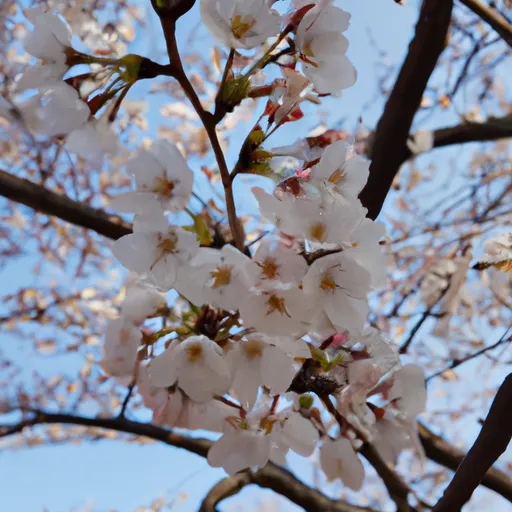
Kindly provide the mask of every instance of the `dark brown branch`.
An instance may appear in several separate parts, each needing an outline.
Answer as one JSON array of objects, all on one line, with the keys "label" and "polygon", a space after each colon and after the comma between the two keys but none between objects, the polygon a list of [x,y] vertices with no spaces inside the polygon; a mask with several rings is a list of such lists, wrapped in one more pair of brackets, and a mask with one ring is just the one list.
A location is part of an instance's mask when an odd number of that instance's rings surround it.
[{"label": "dark brown branch", "polygon": [[480,484],[493,463],[506,451],[512,437],[512,416],[510,406],[512,402],[512,374],[509,374],[501,386],[491,406],[490,410],[479,435],[473,446],[461,463],[442,497],[434,508],[432,512],[459,512],[470,499],[474,491]]},{"label": "dark brown branch", "polygon": [[378,216],[396,174],[409,153],[406,145],[413,119],[419,107],[425,89],[430,77],[445,46],[454,0],[424,0],[421,9],[414,36],[396,81],[375,131],[371,157],[370,175],[367,185],[359,197],[369,211],[368,216],[374,219]]},{"label": "dark brown branch", "polygon": [[[464,458],[465,454],[440,437],[436,435],[419,422],[418,424],[418,430],[421,442],[425,451],[427,457],[434,462],[444,467],[454,471],[457,469]],[[499,494],[508,500],[512,502],[512,482],[507,474],[495,468],[491,468],[482,479],[481,484]]]},{"label": "dark brown branch", "polygon": [[512,114],[499,118],[492,117],[483,122],[479,123],[473,122],[466,122],[449,127],[441,128],[434,131],[434,138],[433,147],[438,148],[456,144],[475,142],[484,142],[497,140],[512,137]]},{"label": "dark brown branch", "polygon": [[117,239],[132,232],[130,225],[115,215],[111,215],[100,209],[93,208],[83,203],[71,199],[25,179],[16,177],[0,169],[0,194],[9,199],[25,205],[41,213],[57,217],[72,224],[86,228],[112,239]]},{"label": "dark brown branch", "polygon": [[[193,438],[176,434],[166,429],[150,424],[131,421],[123,417],[111,418],[91,418],[67,414],[55,414],[42,411],[33,411],[33,416],[13,426],[0,427],[0,438],[20,433],[27,427],[45,424],[62,424],[79,425],[87,427],[97,427],[149,438],[175,447],[184,449],[205,458],[212,443],[208,439],[199,438]],[[319,491],[309,487],[296,478],[292,473],[269,462],[265,467],[255,472],[245,472],[249,479],[251,484],[270,489],[308,511],[345,512],[375,512],[370,509],[351,505],[339,500],[332,500]]]},{"label": "dark brown branch", "polygon": [[382,480],[391,498],[395,503],[397,507],[397,512],[417,512],[417,509],[411,506],[408,501],[410,489],[406,482],[385,462],[374,447],[370,445],[365,445],[360,452],[374,468]]},{"label": "dark brown branch", "polygon": [[244,472],[242,473],[238,473],[223,479],[216,483],[210,490],[202,501],[200,506],[198,512],[217,512],[217,505],[222,501],[238,493],[244,487],[250,484],[250,478],[248,473]]},{"label": "dark brown branch", "polygon": [[479,0],[460,0],[460,2],[480,17],[484,21],[492,27],[511,48],[512,46],[512,27],[505,18],[490,7],[484,4]]}]

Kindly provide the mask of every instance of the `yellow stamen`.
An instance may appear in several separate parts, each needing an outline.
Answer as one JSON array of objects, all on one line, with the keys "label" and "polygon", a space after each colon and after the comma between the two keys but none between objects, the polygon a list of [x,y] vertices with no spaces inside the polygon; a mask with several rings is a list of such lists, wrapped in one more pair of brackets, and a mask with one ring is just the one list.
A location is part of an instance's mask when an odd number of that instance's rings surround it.
[{"label": "yellow stamen", "polygon": [[336,284],[334,280],[327,274],[325,274],[322,278],[320,282],[320,288],[324,291],[330,292],[334,292],[336,288]]},{"label": "yellow stamen", "polygon": [[333,184],[338,184],[345,179],[345,176],[344,171],[341,167],[334,171],[330,176],[328,181]]},{"label": "yellow stamen", "polygon": [[263,351],[261,342],[254,340],[249,340],[244,344],[242,345],[246,355],[248,359],[253,359],[261,357]]},{"label": "yellow stamen", "polygon": [[178,240],[175,234],[169,234],[167,237],[161,238],[158,244],[159,249],[163,255],[167,254],[171,254],[175,252]]},{"label": "yellow stamen", "polygon": [[271,314],[276,311],[277,311],[282,315],[290,316],[287,311],[285,305],[285,299],[281,297],[276,296],[275,294],[271,294],[268,299],[267,302],[268,309],[266,314],[267,316]]},{"label": "yellow stamen", "polygon": [[261,263],[259,265],[261,269],[262,279],[276,279],[279,275],[279,266],[276,262],[274,258],[268,257]]},{"label": "yellow stamen", "polygon": [[202,358],[203,352],[203,348],[201,344],[199,343],[191,343],[185,350],[187,354],[188,362],[192,363],[196,362],[200,359]]},{"label": "yellow stamen", "polygon": [[228,285],[231,281],[231,268],[227,266],[218,266],[215,270],[210,273],[210,275],[213,280],[212,288],[217,288]]},{"label": "yellow stamen", "polygon": [[325,224],[321,222],[317,222],[309,226],[309,234],[312,240],[320,242],[324,242],[326,238],[327,232],[327,230]]},{"label": "yellow stamen", "polygon": [[248,16],[242,17],[241,15],[237,15],[232,19],[231,28],[232,33],[236,39],[240,39],[245,36],[256,23],[257,21],[254,17]]},{"label": "yellow stamen", "polygon": [[152,191],[157,194],[167,199],[172,199],[174,195],[174,189],[176,185],[174,181],[170,181],[165,177],[156,177],[153,186]]}]

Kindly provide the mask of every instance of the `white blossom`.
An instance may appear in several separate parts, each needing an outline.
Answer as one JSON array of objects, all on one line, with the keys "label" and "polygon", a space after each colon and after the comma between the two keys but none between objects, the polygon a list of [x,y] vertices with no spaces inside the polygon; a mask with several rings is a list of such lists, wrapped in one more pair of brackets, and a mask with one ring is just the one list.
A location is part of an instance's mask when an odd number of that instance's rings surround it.
[{"label": "white blossom", "polygon": [[34,25],[34,29],[25,36],[24,47],[28,53],[40,59],[41,63],[27,68],[17,83],[17,89],[21,91],[26,89],[51,87],[61,80],[68,68],[66,61],[66,52],[71,46],[71,29],[59,16],[49,12],[45,12],[39,8],[33,8],[25,11],[29,19]]},{"label": "white blossom", "polygon": [[164,212],[175,212],[183,210],[188,204],[192,191],[193,173],[187,164],[181,153],[175,145],[164,140],[159,140],[154,143],[149,151],[141,150],[134,158],[127,162],[126,166],[128,173],[134,175],[136,191],[119,194],[111,202],[111,207],[120,212],[139,213],[152,210],[157,206]]},{"label": "white blossom", "polygon": [[30,129],[36,133],[49,137],[61,135],[66,135],[86,123],[90,115],[90,110],[87,104],[80,99],[76,90],[64,82],[60,82],[46,88],[26,101],[18,105]]},{"label": "white blossom", "polygon": [[322,257],[313,262],[303,280],[303,288],[308,301],[320,311],[324,312],[332,324],[340,331],[347,330],[355,332],[362,331],[368,312],[368,304],[366,298],[370,288],[371,278],[370,273],[355,261],[348,258],[342,253],[338,253]]},{"label": "white blossom", "polygon": [[295,375],[296,371],[290,357],[278,347],[267,344],[263,341],[261,336],[248,335],[247,340],[236,343],[235,347],[228,353],[227,358],[229,364],[232,369],[233,377],[232,390],[242,405],[247,404],[251,407],[255,404],[260,386],[264,385],[274,394],[280,394],[286,392]]},{"label": "white blossom", "polygon": [[204,403],[210,400],[216,395],[222,395],[228,391],[231,383],[230,370],[224,357],[224,353],[220,346],[205,336],[192,336],[181,342],[173,341],[164,353],[156,357],[151,363],[149,368],[151,381],[153,385],[161,387],[171,386],[176,384],[193,400]]},{"label": "white blossom", "polygon": [[418,414],[422,413],[425,409],[427,397],[425,382],[425,375],[422,367],[415,364],[408,364],[400,368],[393,374],[394,382],[393,386],[389,392],[388,397],[389,400],[397,400],[397,405],[406,418],[415,419]]},{"label": "white blossom", "polygon": [[310,308],[302,291],[297,287],[282,288],[284,287],[266,288],[260,289],[255,289],[240,303],[240,313],[246,327],[252,327],[263,333],[278,335],[304,334],[308,329],[308,323],[311,317]]},{"label": "white blossom", "polygon": [[276,241],[268,240],[263,240],[258,247],[251,261],[251,265],[256,267],[257,275],[257,279],[261,284],[266,285],[278,282],[283,283],[293,283],[298,284],[304,276],[308,268],[306,260],[295,251]]},{"label": "white blossom", "polygon": [[104,119],[93,119],[71,132],[66,139],[66,146],[69,151],[74,153],[84,159],[97,168],[101,168],[105,156],[113,156],[119,151],[119,142],[116,134],[110,125]]},{"label": "white blossom", "polygon": [[247,49],[254,48],[262,44],[270,37],[277,35],[280,30],[280,17],[276,10],[271,9],[267,0],[201,0],[200,7],[201,19],[213,37],[222,44],[231,48],[243,48]]},{"label": "white blossom", "polygon": [[305,14],[298,27],[295,40],[302,63],[302,68],[305,75],[311,79],[318,92],[324,94],[337,94],[343,89],[351,87],[356,82],[356,72],[352,65],[345,55],[348,48],[348,40],[341,33],[349,28],[350,14],[328,2],[320,2]]},{"label": "white blossom", "polygon": [[359,458],[355,452],[349,439],[342,437],[334,441],[329,439],[324,442],[320,449],[320,464],[329,482],[340,478],[346,486],[353,490],[358,491],[362,486],[364,478],[364,468]]},{"label": "white blossom", "polygon": [[122,317],[109,321],[106,331],[103,349],[103,357],[101,365],[105,372],[114,377],[129,377],[133,375],[135,363],[137,359],[137,352],[141,342],[142,334],[138,328],[133,325],[130,321]]},{"label": "white blossom", "polygon": [[134,323],[141,323],[146,319],[152,316],[167,305],[167,301],[164,293],[149,283],[145,283],[141,281],[136,281],[126,285],[126,294],[121,306],[121,313],[125,318],[129,318]]},{"label": "white blossom", "polygon": [[493,238],[489,239],[484,242],[484,248],[485,256],[478,262],[486,266],[494,266],[497,268],[506,272],[512,270],[512,232],[508,232]]},{"label": "white blossom", "polygon": [[310,179],[314,182],[319,183],[328,190],[344,196],[348,198],[357,198],[360,193],[366,184],[369,176],[369,168],[370,162],[355,154],[350,156],[351,148],[349,144],[342,140],[338,140],[327,146],[323,152],[319,162],[310,169]]},{"label": "white blossom", "polygon": [[169,290],[174,286],[179,271],[197,252],[199,245],[195,234],[174,226],[167,226],[167,221],[165,217],[155,217],[152,227],[146,222],[139,225],[134,223],[134,233],[122,237],[116,241],[112,249],[113,254],[123,266],[139,274],[147,274],[148,278],[164,290]]},{"label": "white blossom", "polygon": [[206,248],[200,248],[196,256],[191,262],[188,274],[177,281],[176,288],[180,293],[194,303],[202,296],[202,303],[209,303],[214,306],[228,310],[235,310],[239,308],[252,284],[251,271],[254,276],[256,269],[249,268],[250,259],[237,249],[230,245],[224,245],[221,250]]}]

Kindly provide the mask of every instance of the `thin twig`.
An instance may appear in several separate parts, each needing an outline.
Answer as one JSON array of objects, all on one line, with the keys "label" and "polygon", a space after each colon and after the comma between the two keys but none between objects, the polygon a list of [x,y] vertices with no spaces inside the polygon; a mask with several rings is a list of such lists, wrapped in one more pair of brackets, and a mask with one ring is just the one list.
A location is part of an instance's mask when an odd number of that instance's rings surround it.
[{"label": "thin twig", "polygon": [[216,131],[216,121],[214,116],[209,112],[205,110],[193,86],[185,73],[178,48],[175,33],[175,23],[172,19],[164,18],[160,18],[165,37],[167,49],[170,61],[174,68],[174,77],[178,81],[201,121],[205,129],[211,144],[216,159],[225,193],[228,219],[233,239],[237,248],[242,251],[244,250],[244,243],[239,221],[237,217],[232,185],[232,181]]},{"label": "thin twig", "polygon": [[447,371],[451,370],[485,353],[494,349],[503,344],[512,341],[512,336],[507,338],[508,333],[512,328],[511,324],[506,330],[499,340],[493,344],[483,348],[475,352],[469,354],[461,358],[454,359],[448,366],[443,369],[438,371],[426,378],[426,383],[433,379],[441,375]]}]

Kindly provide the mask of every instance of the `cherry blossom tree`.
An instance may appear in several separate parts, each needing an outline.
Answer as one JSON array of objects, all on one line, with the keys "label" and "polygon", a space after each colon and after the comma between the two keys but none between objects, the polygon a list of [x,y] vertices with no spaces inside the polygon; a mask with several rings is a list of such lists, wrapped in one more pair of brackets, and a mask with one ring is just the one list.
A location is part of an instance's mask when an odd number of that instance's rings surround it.
[{"label": "cherry blossom tree", "polygon": [[[28,255],[37,283],[4,293],[0,323],[7,338],[29,346],[36,356],[33,366],[0,344],[0,445],[4,450],[77,440],[112,439],[150,440],[198,455],[224,475],[204,496],[195,497],[200,511],[219,511],[228,498],[251,508],[238,493],[249,484],[267,488],[307,511],[415,511],[500,510],[512,501],[511,462],[501,458],[511,438],[512,376],[507,371],[512,324],[512,231],[511,106],[505,70],[510,66],[512,42],[509,2],[430,0],[418,2],[416,26],[402,63],[376,65],[375,84],[382,115],[372,127],[362,117],[355,130],[317,115],[324,104],[342,107],[345,91],[358,88],[358,62],[348,57],[351,2],[327,0],[153,0],[146,5],[118,1],[74,0],[30,3],[7,1],[0,8],[2,55],[0,193],[3,197],[0,252],[3,273]],[[166,48],[165,63],[129,50],[138,35],[161,39]],[[195,17],[208,38],[207,50],[189,50],[179,36]],[[79,356],[79,365],[47,377],[43,355]],[[430,120],[449,115],[459,123],[432,127]],[[315,478],[299,477],[299,467],[310,467]],[[150,510],[164,510],[174,505],[156,500]],[[149,10],[161,26],[147,28]],[[405,7],[388,0],[390,15]]]}]

